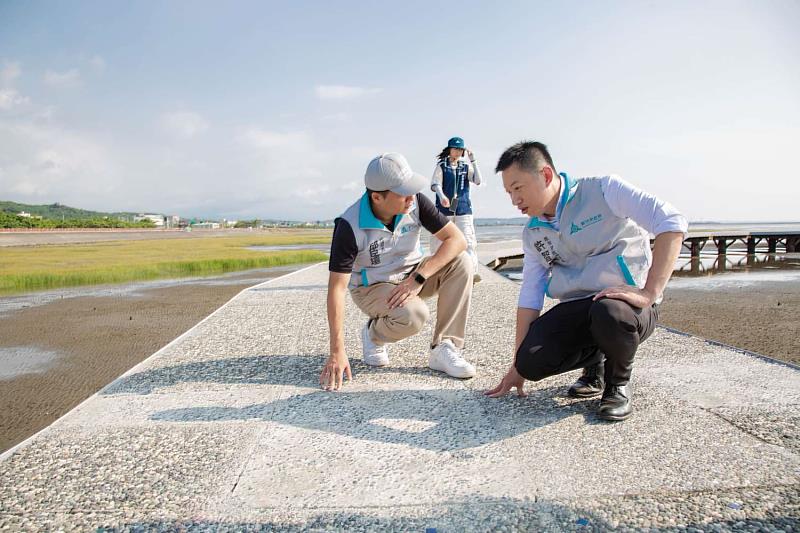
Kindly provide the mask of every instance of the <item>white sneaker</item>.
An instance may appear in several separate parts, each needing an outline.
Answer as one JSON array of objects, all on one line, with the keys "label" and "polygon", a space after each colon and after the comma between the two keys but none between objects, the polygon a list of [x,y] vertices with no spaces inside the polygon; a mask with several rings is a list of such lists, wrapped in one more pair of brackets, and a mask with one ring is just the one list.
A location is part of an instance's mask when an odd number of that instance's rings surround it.
[{"label": "white sneaker", "polygon": [[476,372],[475,368],[461,356],[460,352],[450,340],[446,339],[435,347],[431,349],[429,360],[429,367],[435,370],[444,372],[453,377],[460,378],[470,378],[475,376]]},{"label": "white sneaker", "polygon": [[370,366],[384,366],[389,363],[388,352],[385,346],[376,344],[370,337],[369,328],[372,320],[368,320],[364,327],[362,329],[361,335],[363,359],[364,363]]}]

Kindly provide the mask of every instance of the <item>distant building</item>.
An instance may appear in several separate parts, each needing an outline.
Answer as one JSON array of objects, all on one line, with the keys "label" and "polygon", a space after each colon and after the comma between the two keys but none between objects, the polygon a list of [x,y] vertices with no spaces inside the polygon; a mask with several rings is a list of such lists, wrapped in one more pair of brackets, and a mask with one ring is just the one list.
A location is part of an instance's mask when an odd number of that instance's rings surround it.
[{"label": "distant building", "polygon": [[220,229],[220,224],[217,222],[210,222],[206,221],[204,222],[197,222],[191,225],[192,228],[203,229]]},{"label": "distant building", "polygon": [[169,215],[164,217],[165,225],[166,228],[176,228],[180,227],[181,218],[177,215]]},{"label": "distant building", "polygon": [[17,216],[27,218],[31,218],[31,214],[27,212],[23,211],[22,211],[18,213]]},{"label": "distant building", "polygon": [[146,220],[150,220],[157,227],[161,228],[165,227],[165,216],[158,214],[140,214],[135,216],[134,217],[134,222],[138,222]]}]

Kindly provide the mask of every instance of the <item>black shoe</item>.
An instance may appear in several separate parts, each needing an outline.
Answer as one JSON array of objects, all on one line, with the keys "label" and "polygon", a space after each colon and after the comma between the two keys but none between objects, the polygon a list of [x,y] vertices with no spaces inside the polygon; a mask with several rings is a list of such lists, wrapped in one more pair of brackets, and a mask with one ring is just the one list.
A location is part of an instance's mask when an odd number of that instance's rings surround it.
[{"label": "black shoe", "polygon": [[568,396],[578,398],[590,398],[601,394],[604,389],[604,382],[603,378],[599,373],[602,363],[590,367],[584,368],[583,374],[578,379],[568,390]]},{"label": "black shoe", "polygon": [[604,390],[597,416],[603,420],[616,421],[620,421],[625,420],[630,417],[633,411],[632,407],[631,394],[630,388],[626,385],[610,385]]}]

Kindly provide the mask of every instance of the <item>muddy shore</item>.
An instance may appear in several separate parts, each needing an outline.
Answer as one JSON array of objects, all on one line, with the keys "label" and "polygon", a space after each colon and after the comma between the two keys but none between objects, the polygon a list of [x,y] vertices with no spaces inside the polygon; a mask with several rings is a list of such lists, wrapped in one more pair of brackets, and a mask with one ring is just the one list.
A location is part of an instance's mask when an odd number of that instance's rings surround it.
[{"label": "muddy shore", "polygon": [[0,353],[12,360],[16,354],[33,359],[43,355],[51,357],[34,368],[6,368],[0,375],[0,451],[5,450],[48,425],[120,375],[189,329],[244,289],[276,276],[286,274],[290,269],[283,268],[255,275],[251,273],[200,282],[183,281],[170,284],[162,282],[141,285],[136,291],[94,290],[98,295],[74,297],[75,290],[65,291],[67,297],[50,294],[20,302],[6,298],[0,314]]}]

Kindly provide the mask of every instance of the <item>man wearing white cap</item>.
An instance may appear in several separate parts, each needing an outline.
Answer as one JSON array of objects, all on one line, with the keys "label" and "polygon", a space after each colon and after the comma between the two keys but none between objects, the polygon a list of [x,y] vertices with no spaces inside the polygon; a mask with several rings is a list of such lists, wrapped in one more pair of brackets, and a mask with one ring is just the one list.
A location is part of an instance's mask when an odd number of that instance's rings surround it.
[{"label": "man wearing white cap", "polygon": [[[461,356],[471,295],[473,270],[472,263],[466,253],[466,241],[458,228],[436,209],[435,205],[420,192],[428,186],[427,178],[412,171],[406,159],[399,153],[386,153],[376,157],[369,163],[365,176],[366,193],[337,218],[331,247],[327,308],[330,337],[330,354],[320,377],[321,386],[329,390],[340,389],[345,374],[351,378],[349,361],[345,350],[343,333],[345,292],[348,288],[355,303],[369,318],[361,332],[364,363],[371,366],[383,366],[389,363],[387,345],[415,334],[421,330],[429,316],[429,309],[423,300],[438,294],[436,323],[429,357],[430,368],[461,378],[472,378],[476,369]],[[423,227],[442,242],[435,255],[424,257],[420,244],[420,233]]]}]

